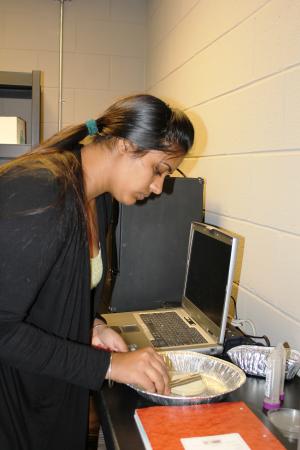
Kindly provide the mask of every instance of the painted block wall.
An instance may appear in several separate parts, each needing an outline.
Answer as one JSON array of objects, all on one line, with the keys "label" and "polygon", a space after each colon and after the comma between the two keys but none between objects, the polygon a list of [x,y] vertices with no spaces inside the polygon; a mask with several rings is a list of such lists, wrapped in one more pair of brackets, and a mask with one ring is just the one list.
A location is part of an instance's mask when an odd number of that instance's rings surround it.
[{"label": "painted block wall", "polygon": [[[76,123],[95,116],[119,96],[145,89],[185,109],[195,123],[197,139],[192,151],[181,167],[190,176],[203,176],[206,182],[205,193],[206,221],[222,226],[239,234],[242,238],[234,289],[238,304],[239,317],[254,320],[258,334],[266,333],[274,344],[285,339],[300,351],[300,211],[299,205],[300,183],[299,179],[300,159],[300,27],[300,1],[293,0],[149,0],[147,18],[145,0],[73,0],[65,3],[63,124]],[[59,3],[53,0],[0,0],[0,70],[23,71],[42,70],[43,118],[42,130],[45,138],[57,130]],[[147,72],[145,85],[145,32],[148,24]]]},{"label": "painted block wall", "polygon": [[[96,116],[119,97],[144,90],[145,84],[145,32],[146,4],[145,0],[66,0],[64,8],[64,54],[63,77],[63,126],[80,122]],[[59,24],[60,2],[53,0],[0,0],[0,70],[28,72],[39,70],[43,71],[42,82],[42,135],[45,139],[56,132],[58,119],[59,45]]]},{"label": "painted block wall", "polygon": [[238,317],[253,320],[258,335],[266,334],[274,345],[280,341],[287,341],[294,348],[300,350],[300,144],[300,0],[149,0],[146,83],[147,90],[184,109],[195,123],[197,137],[192,151],[180,168],[189,176],[202,176],[205,180],[205,222],[218,225],[236,233],[241,237],[241,242],[233,292],[237,300]]}]

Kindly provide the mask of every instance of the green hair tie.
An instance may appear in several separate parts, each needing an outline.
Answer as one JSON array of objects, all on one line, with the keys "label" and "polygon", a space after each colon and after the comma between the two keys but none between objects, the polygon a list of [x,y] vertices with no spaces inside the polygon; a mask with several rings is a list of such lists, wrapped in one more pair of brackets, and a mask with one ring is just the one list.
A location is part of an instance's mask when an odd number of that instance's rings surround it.
[{"label": "green hair tie", "polygon": [[87,121],[86,120],[85,124],[88,130],[88,134],[91,136],[98,134],[99,132],[96,121],[93,119],[91,119]]}]

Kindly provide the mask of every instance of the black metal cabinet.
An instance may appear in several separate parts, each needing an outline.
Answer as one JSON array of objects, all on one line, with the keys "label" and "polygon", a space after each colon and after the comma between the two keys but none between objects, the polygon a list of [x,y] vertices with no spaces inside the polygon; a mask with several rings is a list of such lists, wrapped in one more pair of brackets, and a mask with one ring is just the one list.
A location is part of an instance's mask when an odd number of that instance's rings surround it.
[{"label": "black metal cabinet", "polygon": [[31,73],[15,72],[10,72],[2,71],[0,74],[0,115],[11,116],[17,116],[23,118],[26,122],[26,144],[19,145],[11,144],[0,144],[0,164],[5,162],[29,150],[40,143],[40,113],[41,109],[40,105],[41,93],[40,85],[41,71],[32,71]]},{"label": "black metal cabinet", "polygon": [[150,309],[180,303],[183,292],[190,227],[192,220],[203,221],[203,180],[199,178],[183,178],[169,177],[165,180],[163,192],[160,196],[155,196],[131,206],[119,205],[118,218],[115,231],[115,248],[113,253],[114,257],[112,263],[113,279],[113,286],[109,310],[114,312]]}]

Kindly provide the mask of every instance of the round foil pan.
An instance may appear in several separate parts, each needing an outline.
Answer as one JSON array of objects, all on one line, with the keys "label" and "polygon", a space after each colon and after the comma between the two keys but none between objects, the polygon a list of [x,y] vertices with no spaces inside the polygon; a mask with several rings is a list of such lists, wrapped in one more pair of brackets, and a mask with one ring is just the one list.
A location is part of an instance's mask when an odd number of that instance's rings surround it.
[{"label": "round foil pan", "polygon": [[166,405],[186,405],[215,402],[220,400],[227,394],[234,391],[244,384],[246,380],[244,372],[232,363],[211,356],[189,351],[176,351],[172,352],[160,352],[164,359],[171,374],[177,377],[189,373],[197,373],[201,374],[200,392],[192,395],[178,395],[176,394],[164,395],[148,392],[134,385],[128,385],[141,395],[155,403]]},{"label": "round foil pan", "polygon": [[[247,374],[256,376],[265,377],[266,365],[266,361],[271,351],[275,347],[267,347],[246,345],[242,345],[230,349],[227,353],[233,363],[237,365],[247,373]],[[300,368],[300,354],[298,351],[291,349],[287,349],[287,357],[285,379],[292,379],[296,374]]]}]

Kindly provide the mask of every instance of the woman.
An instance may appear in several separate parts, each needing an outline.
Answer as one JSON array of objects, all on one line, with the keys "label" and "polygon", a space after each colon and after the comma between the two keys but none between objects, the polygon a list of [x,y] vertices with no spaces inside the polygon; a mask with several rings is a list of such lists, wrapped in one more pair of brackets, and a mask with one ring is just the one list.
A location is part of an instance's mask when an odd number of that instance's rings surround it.
[{"label": "woman", "polygon": [[192,144],[194,133],[192,124],[184,113],[172,109],[159,99],[149,95],[137,95],[117,101],[98,119],[62,131],[45,142],[38,148],[0,167],[0,442],[0,448],[4,450],[84,449],[87,435],[89,390],[99,390],[104,379],[137,384],[150,391],[169,393],[167,370],[160,356],[149,348],[128,353],[126,343],[95,314],[98,304],[92,300],[100,297],[106,266],[105,237],[109,214],[109,195],[129,206],[153,193],[160,194],[165,176],[175,170]]}]

